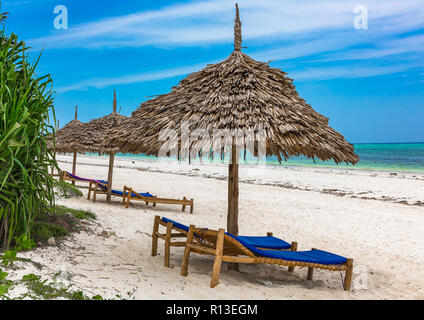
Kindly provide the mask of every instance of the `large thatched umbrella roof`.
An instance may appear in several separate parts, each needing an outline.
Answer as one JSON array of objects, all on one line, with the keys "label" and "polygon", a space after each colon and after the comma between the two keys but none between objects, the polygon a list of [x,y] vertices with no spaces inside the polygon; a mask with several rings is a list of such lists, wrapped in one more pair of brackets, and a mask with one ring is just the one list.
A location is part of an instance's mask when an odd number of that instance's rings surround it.
[{"label": "large thatched umbrella roof", "polygon": [[[240,22],[237,15],[235,30],[235,51],[223,62],[210,65],[198,72],[190,74],[168,93],[144,102],[121,127],[113,132],[112,136],[123,152],[134,153],[144,153],[157,155],[163,142],[159,140],[159,132],[164,129],[179,130],[183,121],[189,122],[191,133],[196,129],[205,129],[211,132],[216,129],[244,130],[249,129],[266,129],[267,155],[277,155],[286,158],[303,154],[309,157],[315,157],[325,160],[334,159],[335,163],[344,162],[356,163],[359,159],[353,150],[353,146],[345,141],[344,137],[328,125],[328,119],[317,112],[298,94],[292,80],[280,69],[272,68],[266,63],[256,61],[241,51],[241,39]],[[194,148],[202,141],[194,141],[190,146]]]},{"label": "large thatched umbrella roof", "polygon": [[111,196],[114,156],[121,149],[112,143],[104,144],[104,141],[108,131],[120,125],[123,120],[128,118],[117,113],[117,108],[116,91],[114,90],[113,108],[112,113],[103,117],[92,120],[82,126],[79,131],[75,136],[82,148],[83,152],[96,152],[100,154],[109,154],[108,190],[107,201],[110,202]]},{"label": "large thatched umbrella roof", "polygon": [[[76,137],[78,133],[81,129],[84,124],[77,119],[78,112],[78,108],[76,105],[75,110],[75,115],[74,119],[61,128],[55,132],[55,152],[64,153],[80,153],[84,152],[84,147]],[[49,143],[49,148],[53,149],[53,143]]]},{"label": "large thatched umbrella roof", "polygon": [[[48,144],[48,148],[54,150],[55,153],[73,153],[72,174],[76,175],[76,169],[77,153],[83,153],[84,149],[77,137],[77,133],[82,129],[83,125],[84,124],[77,119],[78,113],[78,106],[76,106],[74,119],[68,123],[60,129],[55,132],[54,145],[51,139]],[[71,183],[75,186],[75,180]]]},{"label": "large thatched umbrella roof", "polygon": [[117,113],[117,108],[116,93],[114,89],[113,109],[111,113],[103,117],[92,120],[86,123],[81,127],[75,135],[75,137],[78,141],[79,145],[84,152],[94,152],[102,154],[109,154],[119,152],[119,148],[112,144],[103,144],[107,131],[118,126],[123,120],[128,118]]},{"label": "large thatched umbrella roof", "polygon": [[[266,63],[256,61],[241,51],[241,25],[237,4],[236,9],[234,50],[227,59],[219,63],[209,65],[198,72],[190,74],[168,93],[144,102],[121,126],[110,132],[112,142],[126,153],[142,153],[158,155],[164,142],[160,140],[160,133],[164,134],[164,129],[172,129],[167,134],[174,142],[169,143],[169,147],[178,147],[180,153],[186,143],[173,138],[182,136],[178,133],[183,123],[188,123],[190,132],[208,132],[212,140],[221,140],[223,136],[214,136],[213,131],[219,129],[228,129],[232,135],[251,130],[266,135],[266,155],[276,155],[281,159],[300,155],[325,160],[334,159],[335,163],[345,162],[354,164],[360,159],[354,152],[353,146],[345,140],[343,136],[329,126],[327,118],[314,111],[308,103],[300,97],[291,79],[280,69],[272,68]],[[238,164],[230,164],[229,173],[229,197],[227,230],[237,235],[238,195]],[[257,143],[251,143],[251,138],[244,135],[241,140],[231,140],[230,145],[237,146],[238,151],[248,149],[255,155],[262,152],[257,148]],[[189,142],[191,150],[209,151],[201,139]],[[225,153],[229,149],[221,148],[220,150],[214,149],[214,153]],[[232,148],[232,159],[237,156],[236,151]],[[254,135],[253,140],[259,140],[258,136]]]}]

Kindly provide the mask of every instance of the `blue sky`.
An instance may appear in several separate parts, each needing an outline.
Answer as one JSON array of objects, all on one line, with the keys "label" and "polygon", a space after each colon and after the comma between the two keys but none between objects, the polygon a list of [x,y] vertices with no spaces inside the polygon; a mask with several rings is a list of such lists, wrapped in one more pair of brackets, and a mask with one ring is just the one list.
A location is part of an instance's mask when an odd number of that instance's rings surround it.
[{"label": "blue sky", "polygon": [[[335,0],[238,0],[242,24],[244,52],[256,60],[271,61],[270,66],[284,69],[293,80],[300,95],[317,111],[330,118],[330,125],[341,133],[351,142],[424,142],[424,6],[422,0],[371,0],[367,1]],[[40,75],[50,73],[54,81],[56,116],[62,126],[73,118],[75,104],[79,106],[79,119],[84,122],[110,113],[112,109],[113,89],[117,90],[118,102],[122,114],[128,115],[150,96],[167,92],[189,73],[199,70],[208,64],[224,60],[233,50],[233,38],[234,0],[187,1],[155,0],[120,1],[76,0],[1,1],[2,10],[11,13],[6,25],[6,31],[16,33],[32,47],[32,54],[35,58],[44,49],[38,70]],[[55,30],[53,23],[56,16],[53,12],[56,5],[67,6],[69,29]],[[360,4],[368,8],[368,29],[354,29],[354,8]]]}]

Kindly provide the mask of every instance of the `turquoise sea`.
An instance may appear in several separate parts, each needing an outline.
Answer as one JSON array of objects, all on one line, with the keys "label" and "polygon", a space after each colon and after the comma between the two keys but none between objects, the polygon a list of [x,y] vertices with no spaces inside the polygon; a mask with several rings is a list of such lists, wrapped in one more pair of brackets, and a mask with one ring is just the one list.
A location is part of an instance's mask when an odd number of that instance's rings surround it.
[{"label": "turquoise sea", "polygon": [[[354,144],[355,152],[359,155],[360,160],[355,166],[343,164],[336,165],[333,161],[328,161],[324,162],[320,160],[313,161],[304,157],[293,157],[282,163],[282,165],[299,166],[329,167],[338,168],[346,168],[368,170],[406,171],[413,172],[424,172],[424,142],[422,143],[362,143]],[[142,154],[136,155],[117,154],[118,157],[133,158],[135,159],[146,158],[154,160],[158,158],[150,156],[146,156]],[[266,165],[279,165],[276,157],[268,157]],[[247,157],[247,164],[252,164],[256,162],[256,158],[251,157]]]}]

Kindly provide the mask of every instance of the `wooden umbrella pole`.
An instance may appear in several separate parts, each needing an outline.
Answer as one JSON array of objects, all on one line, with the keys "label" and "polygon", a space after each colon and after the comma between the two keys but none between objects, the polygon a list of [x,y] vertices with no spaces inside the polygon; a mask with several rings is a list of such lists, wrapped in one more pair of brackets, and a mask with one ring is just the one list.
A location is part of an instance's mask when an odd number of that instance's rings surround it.
[{"label": "wooden umbrella pole", "polygon": [[[237,150],[237,148],[233,140],[230,163],[229,166],[228,189],[228,202],[227,225],[227,231],[232,234],[238,236],[238,202],[239,198],[238,175]],[[228,263],[228,270],[234,270],[238,271],[238,263]]]},{"label": "wooden umbrella pole", "polygon": [[112,180],[113,172],[114,159],[115,155],[116,154],[112,153],[110,154],[109,165],[107,190],[107,202],[110,203],[111,197]]},{"label": "wooden umbrella pole", "polygon": [[[56,162],[56,152],[54,152],[53,155],[53,160],[55,164]],[[54,167],[55,169],[54,163],[51,167],[52,172],[51,170],[52,177],[54,173]],[[59,174],[61,173],[59,172],[58,172]]]},{"label": "wooden umbrella pole", "polygon": [[[73,159],[72,174],[75,175],[76,175],[76,166],[77,154],[75,151],[73,154]],[[75,181],[72,181],[72,183],[75,187]]]}]

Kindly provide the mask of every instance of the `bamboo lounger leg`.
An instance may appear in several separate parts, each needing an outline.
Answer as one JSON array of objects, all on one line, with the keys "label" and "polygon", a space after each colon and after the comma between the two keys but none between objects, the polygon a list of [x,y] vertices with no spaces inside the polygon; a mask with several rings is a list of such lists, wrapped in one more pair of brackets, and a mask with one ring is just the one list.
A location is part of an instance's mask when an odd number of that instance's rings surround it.
[{"label": "bamboo lounger leg", "polygon": [[133,189],[131,188],[129,188],[128,195],[126,201],[126,208],[130,207],[129,206],[131,197],[133,193]]},{"label": "bamboo lounger leg", "polygon": [[181,275],[183,276],[187,276],[188,272],[188,267],[190,252],[192,241],[193,241],[194,231],[195,226],[194,225],[190,225],[187,237],[185,250],[184,253],[181,269]]},{"label": "bamboo lounger leg", "polygon": [[90,181],[89,184],[88,195],[87,200],[91,199],[90,198],[92,186],[92,181]]},{"label": "bamboo lounger leg", "polygon": [[96,202],[97,188],[98,186],[96,182],[95,185],[93,197],[93,203]]},{"label": "bamboo lounger leg", "polygon": [[195,199],[191,198],[190,210],[190,214],[194,213],[193,212],[194,200]]},{"label": "bamboo lounger leg", "polygon": [[347,268],[344,281],[344,290],[346,291],[350,291],[351,283],[352,279],[353,265],[353,259],[347,259],[346,263],[347,267]]},{"label": "bamboo lounger leg", "polygon": [[217,238],[216,249],[216,255],[213,267],[210,285],[211,288],[213,288],[219,283],[219,279],[221,267],[222,263],[223,255],[224,237],[225,233],[224,229],[219,229]]},{"label": "bamboo lounger leg", "polygon": [[173,225],[171,222],[168,222],[166,226],[166,230],[165,245],[165,263],[164,261],[165,267],[169,267],[170,253],[171,234]]},{"label": "bamboo lounger leg", "polygon": [[[314,268],[313,267],[309,267],[308,270],[307,276],[307,280],[312,280],[313,276],[313,272]],[[316,250],[316,248],[312,248],[312,250]]]},{"label": "bamboo lounger leg", "polygon": [[182,210],[184,212],[186,208],[186,199],[187,201],[186,197],[183,197],[183,201]]},{"label": "bamboo lounger leg", "polygon": [[155,216],[153,227],[152,238],[152,251],[151,255],[154,256],[158,255],[157,254],[158,237],[157,235],[159,228],[159,221],[160,217],[159,216]]},{"label": "bamboo lounger leg", "polygon": [[[291,247],[291,251],[297,251],[298,245],[298,243],[296,242],[292,242]],[[293,272],[295,267],[294,266],[290,266],[288,269],[289,272]]]},{"label": "bamboo lounger leg", "polygon": [[126,193],[128,189],[125,185],[123,191],[123,195],[122,204],[125,205],[126,199]]}]

